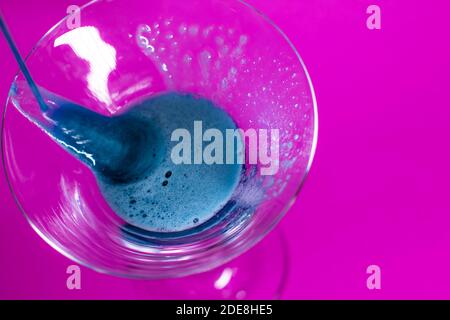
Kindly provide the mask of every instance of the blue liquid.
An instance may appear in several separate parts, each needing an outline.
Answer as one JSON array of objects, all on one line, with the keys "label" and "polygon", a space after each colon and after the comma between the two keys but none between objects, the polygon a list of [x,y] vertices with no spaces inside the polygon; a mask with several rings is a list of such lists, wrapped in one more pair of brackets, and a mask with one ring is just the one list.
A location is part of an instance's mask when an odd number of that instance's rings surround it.
[{"label": "blue liquid", "polygon": [[[168,94],[145,101],[135,106],[124,114],[114,117],[105,117],[40,90],[32,78],[11,37],[0,15],[0,27],[39,106],[49,123],[37,123],[69,152],[88,165],[96,175],[101,191],[113,210],[130,224],[124,230],[136,228],[159,232],[182,232],[211,220],[217,212],[220,217],[236,207],[236,201],[229,201],[239,183],[242,168],[240,164],[228,165],[174,165],[170,158],[172,146],[169,139],[174,129],[185,128],[193,135],[194,121],[202,121],[204,130],[215,128],[220,130],[225,137],[225,129],[236,129],[236,125],[228,115],[207,100],[195,98],[189,95]],[[49,108],[42,96],[43,92],[57,104],[57,108]],[[248,210],[247,204],[236,211]],[[14,97],[17,89],[15,83],[12,88]]]},{"label": "blue liquid", "polygon": [[[225,137],[225,129],[237,129],[229,115],[206,100],[187,95],[172,93],[146,100],[130,108],[126,113],[113,117],[106,117],[71,103],[59,101],[59,107],[48,112],[47,116],[56,123],[48,132],[68,151],[89,166],[95,174],[101,191],[111,208],[126,221],[133,226],[155,232],[179,232],[198,226],[214,217],[229,201],[240,180],[243,165],[235,164],[173,164],[171,157],[171,150],[177,143],[170,140],[173,131],[178,128],[187,129],[194,138],[194,121],[202,121],[203,131],[212,128],[219,129]],[[192,141],[192,156],[194,146]]]}]

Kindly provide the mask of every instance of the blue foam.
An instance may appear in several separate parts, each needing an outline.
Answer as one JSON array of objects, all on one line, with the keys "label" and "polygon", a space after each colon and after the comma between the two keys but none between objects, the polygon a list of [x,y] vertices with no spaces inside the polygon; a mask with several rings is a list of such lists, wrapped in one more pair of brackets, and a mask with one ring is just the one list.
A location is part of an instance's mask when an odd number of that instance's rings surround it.
[{"label": "blue foam", "polygon": [[127,222],[132,225],[149,231],[164,232],[179,232],[198,226],[212,218],[230,199],[240,180],[242,165],[236,164],[185,164],[175,165],[170,157],[172,148],[178,143],[170,140],[172,132],[178,128],[186,128],[193,137],[194,121],[202,121],[203,131],[212,128],[218,129],[225,135],[225,129],[236,129],[236,125],[228,114],[214,105],[210,101],[185,94],[169,93],[146,100],[132,107],[124,114],[113,117],[106,117],[70,103],[63,104],[48,115],[56,124],[49,133],[71,153],[91,167],[96,175],[101,192],[113,210]]}]

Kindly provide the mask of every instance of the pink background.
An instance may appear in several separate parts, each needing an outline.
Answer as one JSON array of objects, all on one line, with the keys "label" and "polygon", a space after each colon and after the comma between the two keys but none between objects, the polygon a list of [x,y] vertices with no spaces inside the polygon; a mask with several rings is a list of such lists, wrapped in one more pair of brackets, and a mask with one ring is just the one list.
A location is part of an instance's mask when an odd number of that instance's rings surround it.
[{"label": "pink background", "polygon": [[[450,298],[450,191],[450,151],[448,139],[450,132],[450,3],[445,0],[436,0],[432,2],[391,0],[310,0],[294,1],[248,0],[251,4],[265,13],[284,31],[301,53],[312,78],[319,106],[319,142],[314,164],[300,197],[277,228],[283,231],[288,241],[290,270],[282,299],[371,299]],[[135,281],[109,277],[82,267],[82,290],[67,290],[66,285],[66,267],[72,263],[49,246],[32,230],[17,208],[9,191],[2,171],[0,175],[1,212],[0,237],[0,298],[148,298],[148,287]],[[20,1],[0,0],[0,5],[22,53],[27,53],[42,35],[64,15],[67,6],[86,2],[72,0]],[[0,37],[0,101],[6,101],[8,89],[17,68],[4,40]],[[369,31],[366,26],[366,8],[371,4],[378,4],[382,11],[382,31]],[[372,264],[380,265],[382,272],[382,290],[368,290],[366,286],[366,267]]]}]

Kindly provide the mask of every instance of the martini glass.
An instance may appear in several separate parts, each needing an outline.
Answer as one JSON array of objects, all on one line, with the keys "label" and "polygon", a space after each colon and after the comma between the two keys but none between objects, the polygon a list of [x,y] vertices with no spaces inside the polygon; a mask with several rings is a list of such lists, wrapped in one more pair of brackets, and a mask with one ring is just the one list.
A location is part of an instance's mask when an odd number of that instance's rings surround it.
[{"label": "martini glass", "polygon": [[[8,182],[15,200],[35,231],[50,245],[64,255],[81,264],[101,272],[123,277],[146,279],[185,278],[138,283],[150,288],[173,287],[188,295],[223,298],[251,298],[249,291],[258,291],[257,284],[272,279],[273,283],[263,290],[265,298],[278,297],[285,278],[287,257],[280,236],[273,235],[244,256],[232,260],[259,242],[280,220],[295,200],[311,165],[317,140],[317,109],[311,81],[298,53],[283,33],[263,15],[244,2],[233,0],[198,0],[187,3],[173,0],[150,1],[128,0],[98,1],[89,3],[80,9],[80,26],[73,26],[66,17],[45,34],[26,58],[26,64],[41,92],[49,92],[103,115],[113,116],[122,112],[140,99],[168,92],[190,93],[208,99],[228,113],[240,129],[276,129],[280,132],[278,170],[274,175],[261,175],[261,164],[246,167],[245,174],[236,189],[233,206],[226,218],[188,233],[150,233],[128,225],[110,207],[103,197],[89,168],[65,151],[36,124],[45,121],[39,104],[21,72],[14,80],[3,117],[2,154]],[[258,267],[262,272],[254,272]]]}]

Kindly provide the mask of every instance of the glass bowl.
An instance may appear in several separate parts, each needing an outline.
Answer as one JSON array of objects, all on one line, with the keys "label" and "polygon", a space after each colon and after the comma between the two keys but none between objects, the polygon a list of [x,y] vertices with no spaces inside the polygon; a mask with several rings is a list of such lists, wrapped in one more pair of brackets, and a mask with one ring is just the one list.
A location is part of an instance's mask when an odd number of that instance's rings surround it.
[{"label": "glass bowl", "polygon": [[146,231],[131,225],[115,214],[103,197],[94,175],[89,168],[65,151],[35,124],[45,120],[39,110],[39,106],[24,83],[23,75],[19,72],[13,84],[3,116],[2,153],[8,182],[17,203],[34,230],[56,250],[75,261],[98,271],[119,276],[151,279],[179,277],[206,271],[221,265],[249,249],[267,234],[283,216],[295,200],[311,165],[317,141],[318,119],[313,87],[305,67],[298,53],[283,33],[266,17],[244,2],[232,0],[160,1],[118,0],[89,2],[80,11],[80,26],[74,27],[66,18],[53,27],[38,43],[25,61],[39,87],[104,115],[113,116],[127,109],[133,102],[143,98],[169,92],[187,93],[208,99],[227,112],[241,129],[277,129],[279,133],[279,151],[278,172],[268,175],[261,174],[261,164],[251,166],[247,164],[238,186],[226,206],[226,214],[216,213],[213,218],[189,232],[160,233]]}]

